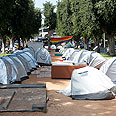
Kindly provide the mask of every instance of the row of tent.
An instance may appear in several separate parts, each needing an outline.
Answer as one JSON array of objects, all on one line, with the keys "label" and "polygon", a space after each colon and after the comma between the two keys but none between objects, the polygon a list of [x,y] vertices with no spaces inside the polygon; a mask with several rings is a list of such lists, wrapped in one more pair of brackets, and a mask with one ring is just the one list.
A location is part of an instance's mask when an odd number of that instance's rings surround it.
[{"label": "row of tent", "polygon": [[[46,49],[41,46],[35,45],[35,43],[31,43],[28,48],[24,48],[23,50],[18,50],[14,51],[14,53],[9,55],[0,57],[0,83],[3,84],[10,84],[14,83],[18,81],[19,82],[28,77],[29,73],[30,75],[32,71],[38,69],[36,68],[42,65],[51,65],[51,57],[49,53]],[[36,46],[36,50],[35,48]]]},{"label": "row of tent", "polygon": [[70,62],[73,65],[88,65],[88,66],[96,68],[100,70],[104,73],[114,82],[116,81],[116,57],[111,58],[107,59],[103,57],[103,56],[98,53],[93,51],[83,50],[79,50],[72,48],[68,48],[67,50],[66,48],[62,56],[63,60],[64,61],[57,64],[67,64],[67,66]]},{"label": "row of tent", "polygon": [[105,99],[111,99],[115,98],[116,92],[116,88],[115,84],[116,80],[116,57],[115,57],[108,59],[105,58],[98,53],[93,51],[83,50],[77,50],[73,48],[68,48],[67,50],[66,48],[62,56],[63,60],[63,62],[58,62],[54,65],[70,65],[68,64],[77,65],[86,65],[88,66],[79,69],[75,69],[73,70],[71,80],[67,88],[64,90],[56,91],[59,93],[61,93],[67,96],[71,96],[73,100],[74,99],[92,99],[96,100]]}]

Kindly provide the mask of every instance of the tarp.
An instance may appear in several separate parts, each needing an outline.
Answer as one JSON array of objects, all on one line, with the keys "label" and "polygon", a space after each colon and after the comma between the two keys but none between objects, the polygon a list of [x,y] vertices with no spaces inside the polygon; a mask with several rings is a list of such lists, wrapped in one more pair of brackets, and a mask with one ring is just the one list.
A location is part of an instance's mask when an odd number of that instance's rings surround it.
[{"label": "tarp", "polygon": [[91,67],[83,67],[85,68],[75,69],[74,70],[72,73],[71,81],[68,87],[64,90],[58,91],[58,93],[60,93],[64,94],[68,96],[72,96],[73,99],[111,99],[115,98],[115,91],[112,91],[112,88],[115,87],[115,86],[112,81],[111,81],[109,77],[108,77],[103,73],[99,70],[95,68]]},{"label": "tarp", "polygon": [[37,52],[35,53],[35,57],[38,64],[41,65],[51,65],[51,57],[48,51],[44,48],[38,48]]},{"label": "tarp", "polygon": [[68,42],[65,46],[65,48],[73,48],[74,47],[72,43],[70,42]]},{"label": "tarp", "polygon": [[109,59],[105,62],[104,63],[101,67],[100,70],[108,76],[112,81],[116,81],[116,57],[114,57]]},{"label": "tarp", "polygon": [[50,38],[52,43],[55,44],[59,44],[70,40],[71,38],[72,40],[72,36],[64,37],[54,36]]}]

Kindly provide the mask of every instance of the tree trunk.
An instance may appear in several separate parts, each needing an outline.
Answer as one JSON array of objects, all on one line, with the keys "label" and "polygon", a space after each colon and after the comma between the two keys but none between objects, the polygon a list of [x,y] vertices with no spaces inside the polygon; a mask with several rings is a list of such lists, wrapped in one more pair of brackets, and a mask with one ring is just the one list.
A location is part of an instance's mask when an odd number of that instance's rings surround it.
[{"label": "tree trunk", "polygon": [[19,35],[17,39],[18,41],[18,48],[20,48],[20,39]]},{"label": "tree trunk", "polygon": [[2,36],[2,53],[6,53],[5,52],[6,40],[6,38]]},{"label": "tree trunk", "polygon": [[115,41],[114,36],[110,35],[107,35],[109,42],[109,54],[112,56],[116,55],[115,54]]},{"label": "tree trunk", "polygon": [[22,36],[22,46],[24,49],[24,38]]},{"label": "tree trunk", "polygon": [[10,43],[10,50],[13,50],[14,43],[13,38],[12,36],[10,39],[9,37]]}]

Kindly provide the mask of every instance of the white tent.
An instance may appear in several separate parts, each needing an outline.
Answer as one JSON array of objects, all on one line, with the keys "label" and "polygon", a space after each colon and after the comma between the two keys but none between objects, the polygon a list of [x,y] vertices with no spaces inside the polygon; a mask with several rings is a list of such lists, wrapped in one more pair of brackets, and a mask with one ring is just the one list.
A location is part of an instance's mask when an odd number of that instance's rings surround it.
[{"label": "white tent", "polygon": [[89,66],[94,67],[99,69],[101,66],[107,59],[102,56],[98,53],[96,52],[92,52],[90,56],[90,60],[88,61],[90,61]]},{"label": "white tent", "polygon": [[88,50],[82,50],[78,52],[75,56],[73,60],[73,64],[76,65],[82,64],[86,64],[86,63],[83,58],[84,58],[84,56],[90,53]]},{"label": "white tent", "polygon": [[112,81],[116,81],[116,57],[114,57],[109,59],[105,62],[104,63],[101,67],[100,70],[108,76]]},{"label": "white tent", "polygon": [[99,70],[95,68],[91,67],[83,67],[85,68],[76,69],[72,72],[72,76],[71,81],[68,87],[64,90],[58,91],[58,92],[72,97],[72,99],[111,99],[115,98],[115,95],[116,91],[113,91],[112,87],[113,89],[115,86],[112,81],[111,81],[109,77],[108,77],[103,73]]},{"label": "white tent", "polygon": [[62,58],[66,60],[69,58],[74,51],[76,49],[72,48],[66,48],[66,51],[63,53]]},{"label": "white tent", "polygon": [[36,57],[35,57],[38,64],[41,65],[51,65],[51,57],[48,51],[44,48],[38,48],[37,52],[35,54]]},{"label": "white tent", "polygon": [[67,60],[62,60],[64,61],[59,64],[64,63],[62,64],[66,63],[70,63],[70,64],[74,63],[75,56],[77,56],[79,52],[79,50],[74,50],[73,52]]}]

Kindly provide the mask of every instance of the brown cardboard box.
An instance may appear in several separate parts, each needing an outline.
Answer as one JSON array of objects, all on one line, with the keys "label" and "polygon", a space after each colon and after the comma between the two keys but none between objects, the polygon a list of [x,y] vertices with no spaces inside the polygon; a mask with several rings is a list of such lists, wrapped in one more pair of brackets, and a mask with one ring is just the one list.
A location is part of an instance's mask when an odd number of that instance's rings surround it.
[{"label": "brown cardboard box", "polygon": [[53,79],[57,79],[55,78],[60,79],[66,79],[64,78],[70,79],[72,74],[72,72],[74,69],[78,69],[86,66],[88,65],[78,65],[80,66],[72,65],[53,65],[51,71],[51,78]]}]

